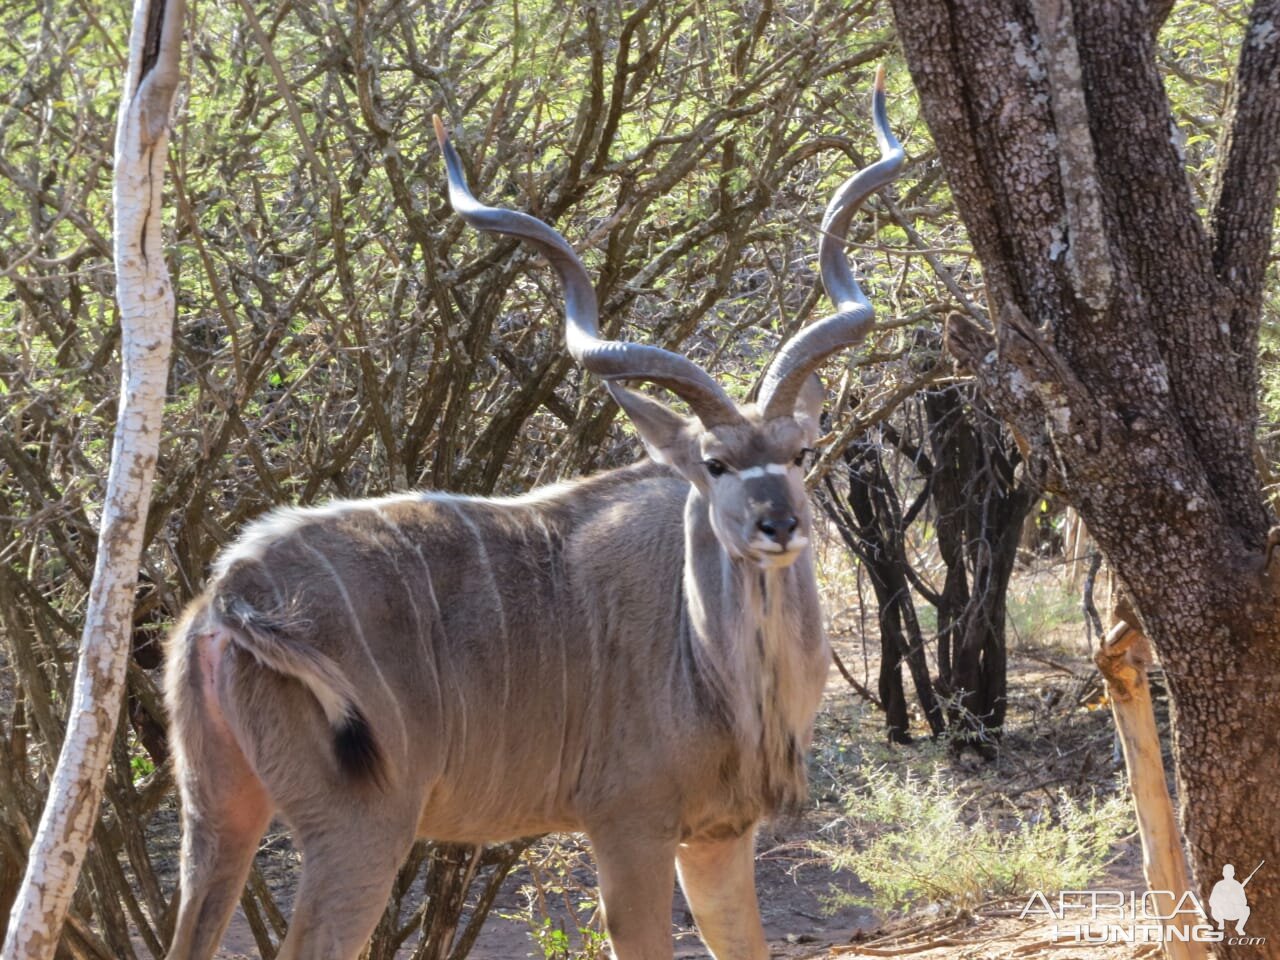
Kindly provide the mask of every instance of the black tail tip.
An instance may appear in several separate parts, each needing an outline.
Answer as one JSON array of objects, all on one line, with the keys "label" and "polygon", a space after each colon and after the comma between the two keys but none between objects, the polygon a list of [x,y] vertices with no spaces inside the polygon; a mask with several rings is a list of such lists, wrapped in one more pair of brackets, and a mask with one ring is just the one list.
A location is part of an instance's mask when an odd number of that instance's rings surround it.
[{"label": "black tail tip", "polygon": [[385,770],[382,756],[368,721],[360,711],[354,710],[348,713],[342,725],[334,731],[334,749],[339,766],[343,774],[353,781],[371,783],[380,787],[385,786]]}]

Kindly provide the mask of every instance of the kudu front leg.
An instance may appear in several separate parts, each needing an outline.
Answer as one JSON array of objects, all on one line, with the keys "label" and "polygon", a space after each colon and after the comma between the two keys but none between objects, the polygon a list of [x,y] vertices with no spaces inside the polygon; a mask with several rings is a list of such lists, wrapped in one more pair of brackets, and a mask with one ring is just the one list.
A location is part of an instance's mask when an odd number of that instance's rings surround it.
[{"label": "kudu front leg", "polygon": [[600,888],[606,925],[614,957],[618,960],[671,960],[673,952],[672,908],[675,845],[673,841],[655,839],[640,832],[611,832],[604,834],[591,833],[590,837],[598,869]]},{"label": "kudu front leg", "polygon": [[681,885],[698,926],[700,936],[716,960],[767,960],[769,952],[760,917],[754,877],[754,829],[733,840],[684,844],[677,850],[677,865]]}]

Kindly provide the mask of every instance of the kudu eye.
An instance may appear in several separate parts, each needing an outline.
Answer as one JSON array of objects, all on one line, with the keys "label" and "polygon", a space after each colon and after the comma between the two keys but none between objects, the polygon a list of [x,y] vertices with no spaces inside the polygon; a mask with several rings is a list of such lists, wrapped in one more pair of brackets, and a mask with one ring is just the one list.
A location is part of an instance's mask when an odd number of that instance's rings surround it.
[{"label": "kudu eye", "polygon": [[716,459],[707,459],[703,462],[708,472],[713,478],[722,476],[728,469],[724,463]]}]

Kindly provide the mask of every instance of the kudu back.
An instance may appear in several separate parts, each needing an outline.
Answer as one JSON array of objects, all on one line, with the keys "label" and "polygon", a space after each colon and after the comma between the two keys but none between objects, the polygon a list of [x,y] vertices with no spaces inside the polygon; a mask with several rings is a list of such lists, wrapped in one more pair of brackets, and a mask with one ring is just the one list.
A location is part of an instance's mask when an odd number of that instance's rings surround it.
[{"label": "kudu back", "polygon": [[[882,158],[845,183],[827,208],[820,244],[821,277],[838,311],[794,336],[770,364],[756,404],[738,405],[697,364],[660,348],[600,339],[594,289],[579,259],[556,231],[524,214],[484,206],[469,194],[458,155],[436,120],[455,211],[478,229],[522,238],[546,256],[564,284],[567,349],[605,384],[645,441],[649,461],[507,500],[418,493],[277,511],[247,526],[169,638],[165,684],[182,806],[181,905],[170,959],[211,958],[231,916],[260,838],[275,812],[288,821],[303,852],[302,880],[281,958],[356,958],[383,910],[395,872],[416,837],[480,843],[552,831],[585,830],[594,846],[609,938],[619,960],[671,958],[671,891],[677,872],[705,943],[718,960],[760,960],[768,956],[754,892],[753,833],[760,818],[800,803],[806,790],[804,758],[829,662],[810,547],[812,519],[803,484],[802,453],[816,438],[823,391],[813,372],[826,357],[863,339],[873,315],[840,249],[855,210],[870,193],[895,177],[904,156],[885,118],[883,80],[878,76],[873,111]],[[683,398],[692,417],[620,385],[645,380]]]}]

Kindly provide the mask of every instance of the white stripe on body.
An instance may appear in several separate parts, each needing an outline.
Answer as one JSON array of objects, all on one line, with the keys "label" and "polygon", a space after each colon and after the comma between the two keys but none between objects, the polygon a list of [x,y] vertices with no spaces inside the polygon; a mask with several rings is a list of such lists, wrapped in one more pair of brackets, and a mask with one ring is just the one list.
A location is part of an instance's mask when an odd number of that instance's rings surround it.
[{"label": "white stripe on body", "polygon": [[[457,679],[454,671],[449,671],[446,676],[452,688],[457,692],[460,720],[460,735],[456,742],[459,748],[465,750],[468,722],[468,708],[464,689]],[[443,633],[445,629],[442,612],[435,589],[430,567],[419,545],[414,544],[414,549],[425,574],[428,593],[431,601],[435,622],[439,624]],[[437,647],[427,638],[428,653],[433,659],[432,665],[437,679],[437,695],[442,697],[439,685],[440,672]],[[454,742],[453,738],[445,738],[450,750]],[[442,712],[447,714],[443,706],[444,702],[441,698]]]},{"label": "white stripe on body", "polygon": [[[449,503],[474,537],[479,556],[493,595],[502,635],[498,642],[502,652],[503,660],[502,675],[503,687],[502,711],[504,715],[509,709],[511,692],[510,633],[499,585],[481,531],[472,518],[467,515],[462,502],[454,501]],[[501,742],[498,748],[492,751],[493,763],[498,766],[502,765],[506,749],[506,724],[498,724],[501,735]]]},{"label": "white stripe on body", "polygon": [[385,692],[390,703],[394,708],[400,730],[401,752],[407,759],[408,753],[408,742],[407,729],[400,706],[368,643],[348,591],[336,569],[323,553],[300,538],[299,542],[301,546],[316,557],[329,573],[347,608],[351,622],[358,640],[367,655],[377,677]]},{"label": "white stripe on body", "polygon": [[[416,628],[425,653],[424,659],[431,674],[432,683],[435,689],[436,701],[443,711],[443,704],[438,665],[435,658],[435,650],[413,587],[401,569],[399,564],[390,551],[384,549],[400,577],[407,597],[413,612]],[[427,588],[438,623],[440,615],[429,568],[418,545],[411,541],[399,527],[384,514],[381,506],[373,506],[373,512],[384,524],[401,545],[417,555],[426,577]]]}]

